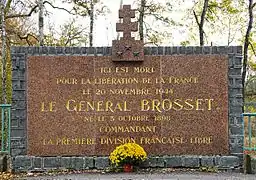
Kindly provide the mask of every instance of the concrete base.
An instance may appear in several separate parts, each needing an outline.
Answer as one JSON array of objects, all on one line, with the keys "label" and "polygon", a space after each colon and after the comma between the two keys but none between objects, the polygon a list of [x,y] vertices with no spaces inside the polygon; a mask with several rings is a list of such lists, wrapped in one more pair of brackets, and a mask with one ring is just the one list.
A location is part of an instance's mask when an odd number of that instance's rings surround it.
[{"label": "concrete base", "polygon": [[[12,159],[13,161],[13,170],[16,172],[39,171],[47,171],[55,169],[55,170],[68,169],[80,170],[85,169],[104,169],[110,167],[109,157],[46,157],[24,156],[17,156]],[[153,157],[149,157],[142,165],[143,168],[160,168],[183,167],[189,168],[210,167],[215,167],[222,170],[236,170],[242,167],[242,161],[236,156],[193,156],[185,155],[183,156],[169,156]]]}]

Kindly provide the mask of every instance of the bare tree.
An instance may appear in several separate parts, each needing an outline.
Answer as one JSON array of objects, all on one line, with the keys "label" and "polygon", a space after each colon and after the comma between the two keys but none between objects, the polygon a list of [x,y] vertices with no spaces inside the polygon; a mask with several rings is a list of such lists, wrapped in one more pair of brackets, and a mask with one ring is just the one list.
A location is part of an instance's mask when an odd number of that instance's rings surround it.
[{"label": "bare tree", "polygon": [[199,21],[198,16],[195,11],[196,10],[193,10],[193,14],[194,16],[199,29],[199,30],[200,46],[204,46],[204,27],[205,19],[208,7],[209,1],[210,0],[204,0],[203,8],[200,16],[200,20]]},{"label": "bare tree", "polygon": [[90,21],[89,40],[89,46],[92,47],[93,45],[93,37],[94,27],[95,17],[96,19],[97,15],[104,14],[107,9],[106,6],[103,5],[100,0],[65,0],[65,2],[71,3],[75,4],[74,5],[73,9],[75,10],[76,14],[85,17],[89,17]]},{"label": "bare tree", "polygon": [[[245,36],[243,58],[243,64],[242,77],[242,81],[243,87],[245,86],[245,82],[247,70],[248,58],[248,50],[250,43],[250,39],[252,27],[254,19],[253,12],[254,7],[256,6],[256,2],[253,2],[253,0],[249,0],[248,12],[249,16],[249,20],[246,33]],[[243,93],[245,96],[244,90],[243,88]]]},{"label": "bare tree", "polygon": [[140,0],[140,6],[139,13],[140,11],[139,16],[138,22],[139,24],[139,34],[140,40],[144,40],[144,20],[145,12],[146,0]]},{"label": "bare tree", "polygon": [[[39,3],[37,3],[37,4],[31,7],[28,13],[20,14],[22,13],[12,14],[6,13],[6,17],[5,17],[6,19],[15,18],[21,18],[28,17],[32,16],[33,13],[37,12],[37,11],[39,7]],[[62,10],[74,15],[74,13],[73,12],[68,10],[65,8],[60,7],[56,6],[54,6],[51,2],[47,1],[43,1],[43,5],[47,4],[51,6],[52,8]],[[8,1],[13,1],[11,0],[10,0]]]},{"label": "bare tree", "polygon": [[[118,32],[117,33],[117,40],[120,40],[120,34],[122,33]],[[123,0],[120,0],[120,10],[123,6]],[[119,23],[121,23],[121,19],[119,17],[118,20],[119,18]]]},{"label": "bare tree", "polygon": [[171,19],[168,15],[164,15],[167,13],[165,12],[170,12],[171,10],[172,5],[168,2],[162,3],[164,2],[156,2],[153,0],[137,0],[138,6],[139,6],[138,10],[139,14],[138,20],[139,26],[139,36],[140,40],[142,40],[149,41],[145,43],[148,44],[152,44],[159,45],[157,44],[161,42],[161,37],[163,37],[169,33],[165,32],[167,33],[161,33],[153,28],[152,24],[147,23],[147,18],[152,18],[156,23],[160,23],[162,28],[164,26],[166,27],[172,25],[176,25],[176,22]]},{"label": "bare tree", "polygon": [[90,18],[90,27],[89,40],[89,44],[91,48],[93,45],[93,36],[94,22],[94,4],[93,0],[91,0],[90,3],[90,7],[91,7],[88,11]]},{"label": "bare tree", "polygon": [[5,20],[5,1],[3,0],[1,0],[1,5],[0,3],[1,9],[1,30],[2,34],[1,32],[2,40],[2,59],[1,57],[2,61],[2,86],[3,100],[2,100],[5,105],[7,103],[6,86],[6,74],[7,76],[6,71],[6,37]]},{"label": "bare tree", "polygon": [[[86,33],[86,29],[85,28],[81,28],[81,24],[77,24],[76,21],[77,23],[76,19],[74,19],[67,21],[67,22],[60,26],[60,33],[56,31],[52,28],[49,29],[49,34],[46,34],[44,40],[44,44],[48,46],[80,46],[86,44],[88,40],[88,33]],[[56,39],[56,35],[58,36]]]},{"label": "bare tree", "polygon": [[43,46],[44,42],[43,44],[44,38],[43,40],[44,36],[44,20],[43,13],[44,7],[43,0],[39,0],[38,2],[39,12],[39,17],[38,21],[39,29],[39,39],[38,37],[39,41],[39,45],[42,46]]}]

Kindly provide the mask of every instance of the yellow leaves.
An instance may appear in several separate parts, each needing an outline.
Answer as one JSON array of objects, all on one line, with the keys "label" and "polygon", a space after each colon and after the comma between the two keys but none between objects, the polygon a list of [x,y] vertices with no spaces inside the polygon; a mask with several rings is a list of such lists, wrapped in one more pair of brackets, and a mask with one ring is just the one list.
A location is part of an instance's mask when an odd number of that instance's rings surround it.
[{"label": "yellow leaves", "polygon": [[116,148],[110,155],[109,160],[110,158],[111,163],[117,166],[127,163],[132,163],[130,164],[137,163],[141,162],[147,159],[147,155],[143,148],[139,145],[135,143],[127,143],[116,147]]},{"label": "yellow leaves", "polygon": [[14,175],[10,173],[2,172],[0,172],[0,179],[3,180],[9,180],[15,177],[14,176]]}]

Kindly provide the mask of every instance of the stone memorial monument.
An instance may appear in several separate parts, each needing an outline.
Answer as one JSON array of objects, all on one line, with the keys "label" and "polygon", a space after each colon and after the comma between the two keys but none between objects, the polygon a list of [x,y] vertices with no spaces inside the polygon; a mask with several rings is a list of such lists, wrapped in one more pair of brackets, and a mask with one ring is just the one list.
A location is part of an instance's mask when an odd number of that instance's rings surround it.
[{"label": "stone memorial monument", "polygon": [[135,142],[141,145],[150,156],[144,167],[187,167],[216,166],[222,168],[236,168],[241,166],[241,159],[243,152],[243,136],[241,115],[243,106],[241,77],[242,47],[237,46],[227,47],[144,47],[143,41],[134,39],[130,33],[138,31],[138,24],[130,19],[135,17],[135,11],[127,4],[119,12],[119,17],[124,19],[122,23],[117,23],[117,32],[123,32],[123,37],[119,40],[114,40],[111,47],[12,47],[13,101],[11,132],[11,152],[15,171],[42,170],[68,168],[78,169],[93,168],[101,169],[109,166],[108,154],[118,145],[129,142]]}]

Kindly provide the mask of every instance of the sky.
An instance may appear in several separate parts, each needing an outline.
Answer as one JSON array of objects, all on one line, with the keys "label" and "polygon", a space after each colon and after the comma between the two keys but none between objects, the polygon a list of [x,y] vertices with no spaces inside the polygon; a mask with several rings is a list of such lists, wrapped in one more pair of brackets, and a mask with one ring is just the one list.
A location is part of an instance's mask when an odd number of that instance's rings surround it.
[{"label": "sky", "polygon": [[[98,16],[94,28],[94,36],[93,45],[101,47],[102,46],[112,46],[112,40],[116,39],[117,35],[116,30],[116,24],[118,21],[118,11],[120,8],[120,0],[101,0],[101,2],[109,8],[110,12],[104,16]],[[185,13],[184,10],[189,9],[193,6],[193,1],[189,0],[185,0],[185,1],[182,5],[175,7],[178,9],[173,9],[173,11],[167,15],[177,22],[182,22],[184,26],[180,27],[175,26],[171,27],[165,27],[156,22],[149,20],[148,23],[153,26],[158,30],[163,32],[164,31],[171,33],[171,36],[165,39],[161,45],[164,46],[175,46],[180,45],[182,41],[188,40],[190,36],[192,31],[187,27],[192,25],[193,14],[191,19],[184,20],[183,18]],[[45,31],[47,34],[47,22],[50,22],[56,27],[54,28],[59,30],[59,26],[70,19],[70,14],[62,10],[53,9],[48,5],[46,5],[46,9],[51,13],[45,21]],[[220,34],[211,35],[207,37],[207,45],[211,45],[211,41],[215,45],[227,45],[227,32],[220,32]],[[83,18],[79,17],[81,18],[76,18],[76,21],[79,26],[88,28],[87,32],[89,32],[89,18]],[[62,3],[62,0],[55,0],[54,3],[56,6],[63,7],[69,9],[72,7],[68,4]],[[132,8],[136,8],[135,0],[123,0],[123,4],[128,4],[132,5]],[[198,45],[198,40],[192,39],[189,45]],[[197,39],[197,33],[198,29],[194,27],[193,32]],[[153,0],[156,2],[164,2],[167,0]],[[233,41],[232,45],[237,45],[237,41]],[[211,27],[205,31],[209,32],[212,31]],[[213,25],[216,26],[216,24]]]},{"label": "sky", "polygon": [[[117,34],[115,30],[115,25],[118,20],[118,10],[120,7],[120,0],[102,0],[103,4],[107,5],[110,9],[110,13],[105,16],[98,16],[95,23],[94,30],[94,43],[93,41],[94,46],[110,46],[113,39],[117,38]],[[45,7],[52,13],[46,21],[50,21],[51,23],[55,25],[56,29],[62,24],[66,21],[70,19],[70,14],[69,14],[64,11],[53,9],[50,8],[52,7]],[[77,21],[78,24],[81,24],[81,26],[88,27],[89,23],[89,19],[87,18],[88,19],[79,18]],[[61,0],[55,0],[55,4],[60,7],[70,8],[70,6],[66,4],[61,3]],[[132,4],[134,0],[124,0],[124,4]],[[46,25],[45,31],[47,32],[47,27]]]},{"label": "sky", "polygon": [[[118,11],[120,8],[120,0],[100,0],[109,8],[110,12],[110,13],[105,16],[98,16],[94,27],[94,43],[93,41],[94,46],[111,46],[112,42],[112,40],[116,39],[117,35],[116,30],[116,24],[118,21]],[[50,17],[46,18],[46,22],[49,21],[53,24],[55,25],[56,29],[62,24],[69,19],[70,19],[70,14],[69,14],[64,11],[53,9],[49,6],[46,6],[47,10],[51,12]],[[166,40],[163,44],[169,45],[170,41],[174,42],[178,42],[177,43],[176,45],[180,43],[180,41],[185,39],[185,38],[181,36],[179,30],[173,31],[170,29],[166,29],[163,27],[160,28],[166,31],[172,31],[170,32],[174,34],[173,35],[168,41]],[[88,27],[89,23],[89,19],[78,18],[76,22],[82,25],[80,26]],[[61,0],[55,0],[55,4],[60,7],[64,7],[68,9],[70,8],[70,5],[61,3]],[[133,7],[131,8],[136,8],[136,3],[135,5],[134,0],[123,0],[123,4],[129,4]],[[181,17],[181,13],[177,12],[171,14],[172,18],[180,19]],[[163,2],[166,0],[155,0],[156,2],[158,1]],[[149,21],[149,24],[154,24],[154,23]],[[46,25],[45,32],[47,32],[47,27]],[[171,44],[174,45],[176,44]]]}]

